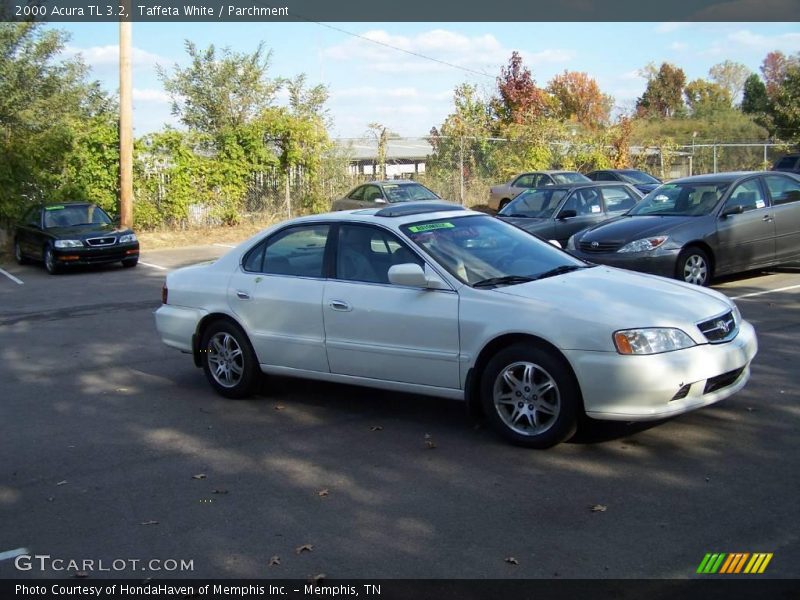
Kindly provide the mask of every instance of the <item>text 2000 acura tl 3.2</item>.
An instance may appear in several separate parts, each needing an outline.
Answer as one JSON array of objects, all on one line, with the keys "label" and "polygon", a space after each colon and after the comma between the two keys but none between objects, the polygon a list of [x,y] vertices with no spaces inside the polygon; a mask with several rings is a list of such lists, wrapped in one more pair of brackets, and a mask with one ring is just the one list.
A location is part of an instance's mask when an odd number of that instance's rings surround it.
[{"label": "text 2000 acura tl 3.2", "polygon": [[571,436],[581,412],[598,419],[633,421],[660,419],[712,404],[743,388],[758,347],[753,327],[742,319],[734,303],[720,293],[681,282],[586,263],[498,219],[449,204],[427,202],[304,217],[276,225],[245,242],[212,264],[183,268],[167,275],[161,306],[154,315],[163,342],[193,355],[197,366],[202,366],[211,385],[225,397],[242,397],[252,393],[261,373],[294,376],[466,400],[481,408],[496,430],[510,441],[532,447],[549,447]]}]

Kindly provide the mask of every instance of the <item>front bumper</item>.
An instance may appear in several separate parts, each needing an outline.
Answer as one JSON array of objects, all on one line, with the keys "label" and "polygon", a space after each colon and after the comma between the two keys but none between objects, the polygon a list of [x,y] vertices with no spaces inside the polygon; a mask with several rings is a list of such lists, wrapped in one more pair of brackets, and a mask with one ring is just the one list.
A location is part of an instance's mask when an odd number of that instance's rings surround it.
[{"label": "front bumper", "polygon": [[[749,379],[751,362],[757,352],[757,340],[753,326],[744,320],[736,337],[728,343],[699,345],[682,350],[647,356],[621,355],[615,352],[565,351],[566,355],[573,367],[581,388],[587,417],[606,420],[639,421],[655,420],[670,417],[712,404],[730,396],[743,388]],[[687,384],[689,389],[683,398],[673,399]]]},{"label": "front bumper", "polygon": [[658,275],[670,278],[675,276],[677,260],[680,249],[664,250],[659,249],[653,252],[627,253],[594,253],[571,249],[567,252],[580,259],[589,262]]},{"label": "front bumper", "polygon": [[53,248],[53,256],[59,265],[86,265],[103,264],[117,262],[124,260],[138,258],[140,249],[138,242],[129,244],[119,244],[111,246],[99,247],[57,248]]}]

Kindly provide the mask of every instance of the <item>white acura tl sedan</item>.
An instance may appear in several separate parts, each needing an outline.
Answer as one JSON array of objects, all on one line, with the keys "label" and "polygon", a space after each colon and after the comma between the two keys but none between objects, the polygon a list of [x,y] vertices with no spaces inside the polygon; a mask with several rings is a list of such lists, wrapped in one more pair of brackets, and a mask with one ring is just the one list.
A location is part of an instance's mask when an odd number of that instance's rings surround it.
[{"label": "white acura tl sedan", "polygon": [[673,280],[588,264],[517,228],[492,217],[449,204],[426,202],[309,216],[278,224],[245,242],[213,263],[184,268],[168,274],[163,293],[163,304],[154,315],[163,342],[192,355],[217,393],[236,398],[253,394],[261,373],[310,378],[463,400],[482,411],[500,434],[514,443],[543,449],[571,437],[581,412],[595,419],[631,421],[662,419],[717,402],[743,388],[758,345],[753,327],[742,319],[735,304],[720,293]]}]

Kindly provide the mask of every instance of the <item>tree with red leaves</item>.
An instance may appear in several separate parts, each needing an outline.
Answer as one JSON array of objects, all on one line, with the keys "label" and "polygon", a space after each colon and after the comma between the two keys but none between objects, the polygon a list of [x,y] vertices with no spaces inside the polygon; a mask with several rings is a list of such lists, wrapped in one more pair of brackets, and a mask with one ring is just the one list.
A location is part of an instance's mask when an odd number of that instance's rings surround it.
[{"label": "tree with red leaves", "polygon": [[514,51],[511,56],[507,67],[501,68],[501,75],[496,79],[500,98],[495,100],[494,107],[499,119],[505,123],[522,123],[528,120],[547,115],[550,105],[549,99],[545,91],[537,86],[530,70],[523,65],[523,60],[519,53]]}]

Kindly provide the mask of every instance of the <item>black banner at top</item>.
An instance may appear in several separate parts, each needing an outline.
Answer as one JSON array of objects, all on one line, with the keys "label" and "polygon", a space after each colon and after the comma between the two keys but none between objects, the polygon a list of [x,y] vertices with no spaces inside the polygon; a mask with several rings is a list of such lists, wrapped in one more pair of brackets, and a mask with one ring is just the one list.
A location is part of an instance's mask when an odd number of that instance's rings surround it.
[{"label": "black banner at top", "polygon": [[123,20],[147,22],[296,22],[301,21],[348,22],[471,22],[616,22],[679,21],[750,22],[755,21],[800,22],[800,2],[796,0],[773,0],[765,4],[757,0],[671,0],[667,2],[640,0],[408,0],[396,1],[374,0],[0,0],[0,20],[9,21],[73,22],[106,22]]}]

